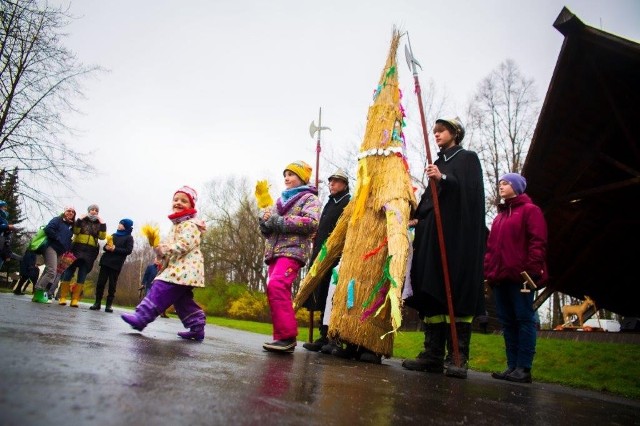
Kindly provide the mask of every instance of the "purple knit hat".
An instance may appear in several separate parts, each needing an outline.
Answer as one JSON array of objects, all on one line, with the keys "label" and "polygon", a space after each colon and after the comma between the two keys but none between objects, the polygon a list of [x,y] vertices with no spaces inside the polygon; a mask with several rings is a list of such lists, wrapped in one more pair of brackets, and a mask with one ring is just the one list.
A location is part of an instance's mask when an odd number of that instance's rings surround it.
[{"label": "purple knit hat", "polygon": [[519,174],[515,173],[508,173],[502,176],[501,176],[499,180],[508,182],[511,186],[516,194],[519,195],[525,192],[526,187],[527,183],[525,178]]}]

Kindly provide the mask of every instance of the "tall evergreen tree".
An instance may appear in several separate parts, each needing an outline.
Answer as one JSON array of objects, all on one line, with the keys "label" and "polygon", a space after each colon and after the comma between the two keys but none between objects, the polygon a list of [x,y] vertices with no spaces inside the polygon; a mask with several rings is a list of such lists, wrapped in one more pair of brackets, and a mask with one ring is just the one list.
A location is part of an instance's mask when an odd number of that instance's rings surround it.
[{"label": "tall evergreen tree", "polygon": [[[7,203],[10,223],[19,227],[19,224],[24,221],[22,211],[19,203],[18,178],[18,170],[14,169],[11,173],[2,168],[0,171],[0,199]],[[24,236],[21,230],[11,232],[11,248],[14,253],[22,254],[24,247]],[[15,260],[10,260],[3,263],[2,271],[10,273],[19,271],[19,263]]]}]

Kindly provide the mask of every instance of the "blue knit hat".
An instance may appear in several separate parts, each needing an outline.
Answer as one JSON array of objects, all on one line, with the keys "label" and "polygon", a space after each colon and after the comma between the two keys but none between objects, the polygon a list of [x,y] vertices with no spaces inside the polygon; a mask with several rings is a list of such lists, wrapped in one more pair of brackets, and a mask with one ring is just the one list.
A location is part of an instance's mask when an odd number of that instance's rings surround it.
[{"label": "blue knit hat", "polygon": [[123,224],[125,231],[131,232],[133,227],[133,222],[131,219],[125,218],[118,223]]},{"label": "blue knit hat", "polygon": [[508,173],[502,176],[501,176],[499,180],[508,182],[511,186],[516,194],[519,195],[525,192],[526,187],[527,183],[525,178],[519,174],[515,173]]}]

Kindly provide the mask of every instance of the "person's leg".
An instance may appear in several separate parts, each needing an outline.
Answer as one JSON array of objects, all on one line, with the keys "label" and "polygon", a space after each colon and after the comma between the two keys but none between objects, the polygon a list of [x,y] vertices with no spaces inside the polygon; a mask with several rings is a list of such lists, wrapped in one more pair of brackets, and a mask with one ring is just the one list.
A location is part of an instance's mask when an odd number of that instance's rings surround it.
[{"label": "person's leg", "polygon": [[45,294],[45,288],[48,283],[55,282],[57,265],[57,254],[53,248],[47,247],[43,255],[45,264],[45,267],[42,276],[39,278],[34,287],[34,293],[32,301],[39,303],[51,303]]},{"label": "person's leg", "polygon": [[535,321],[535,313],[533,306],[534,292],[525,293],[519,292],[513,296],[513,305],[514,309],[516,326],[518,331],[517,354],[517,358],[516,369],[506,376],[506,380],[515,382],[528,383],[532,382],[531,373],[531,369],[535,351],[537,332]]},{"label": "person's leg", "polygon": [[68,297],[72,279],[77,268],[77,261],[73,262],[62,274],[60,279],[59,302],[60,305],[66,305],[67,297]]},{"label": "person's leg", "polygon": [[467,377],[468,363],[470,351],[470,343],[472,331],[472,323],[473,317],[458,317],[455,324],[460,361],[459,365],[456,365],[455,360],[451,327],[449,323],[447,323],[447,347],[448,353],[447,358],[451,359],[446,368],[446,376],[466,379]]},{"label": "person's leg", "polygon": [[72,307],[78,307],[79,300],[81,296],[86,278],[89,271],[89,265],[83,260],[77,261],[77,269],[78,271],[75,285],[73,286],[72,295],[72,299],[70,305]]},{"label": "person's leg", "polygon": [[[284,350],[273,346],[285,346],[287,351],[292,350],[296,346],[297,328],[297,324],[291,298],[291,290],[292,284],[296,277],[301,265],[297,260],[285,257],[281,257],[274,260],[269,267],[269,281],[267,287],[267,295],[271,312],[273,327],[273,337],[275,341],[271,344],[262,345],[267,350]],[[284,343],[281,345],[277,342]]]},{"label": "person's leg", "polygon": [[104,292],[105,285],[108,279],[107,268],[102,265],[100,268],[95,291],[95,303],[88,309],[93,310],[100,310],[101,306],[101,302]]},{"label": "person's leg", "polygon": [[19,279],[14,289],[13,288],[13,293],[16,295],[22,295],[23,293],[21,289],[22,289],[22,287],[27,280],[28,279],[26,276],[20,275]]},{"label": "person's leg", "polygon": [[20,276],[17,284],[14,290],[14,294],[19,295],[24,294],[23,290],[23,286],[28,283],[30,270],[32,264],[35,264],[36,260],[36,254],[31,251],[26,250],[20,262]]},{"label": "person's leg", "polygon": [[185,339],[200,340],[204,340],[205,332],[206,316],[204,312],[197,303],[193,300],[193,289],[190,287],[184,286],[184,291],[181,297],[173,303],[175,309],[178,316],[182,322],[185,328],[189,328],[189,331],[183,332],[179,332],[178,336]]},{"label": "person's leg", "polygon": [[445,315],[438,315],[424,318],[424,351],[420,352],[415,360],[405,360],[401,363],[403,367],[410,370],[423,371],[434,373],[443,373],[444,369],[444,365],[445,347],[447,339],[447,329],[450,325],[446,323]]},{"label": "person's leg", "polygon": [[109,285],[108,290],[108,294],[106,302],[105,311],[110,313],[113,312],[112,308],[112,304],[115,296],[118,277],[119,277],[119,271],[106,267],[104,267],[107,271]]},{"label": "person's leg", "polygon": [[135,329],[141,331],[151,322],[155,320],[160,313],[167,309],[177,299],[181,297],[184,290],[183,286],[171,284],[160,280],[155,280],[151,288],[151,290],[137,306],[134,314],[122,314],[121,318]]},{"label": "person's leg", "polygon": [[518,334],[515,311],[513,301],[513,296],[515,292],[519,292],[519,286],[512,283],[503,283],[492,288],[495,299],[496,313],[502,328],[505,345],[505,350],[507,361],[507,368],[502,372],[496,372],[492,373],[492,377],[503,380],[516,368],[518,357]]}]

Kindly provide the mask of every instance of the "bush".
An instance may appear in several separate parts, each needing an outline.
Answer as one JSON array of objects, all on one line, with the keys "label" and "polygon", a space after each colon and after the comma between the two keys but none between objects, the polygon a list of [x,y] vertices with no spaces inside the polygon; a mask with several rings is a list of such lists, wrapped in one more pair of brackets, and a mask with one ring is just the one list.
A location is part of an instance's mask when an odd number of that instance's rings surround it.
[{"label": "bush", "polygon": [[208,283],[205,288],[194,291],[194,298],[198,304],[200,304],[208,315],[221,316],[227,316],[231,304],[240,297],[243,293],[247,292],[246,286],[242,284],[228,283],[220,278],[216,278],[212,283]]},{"label": "bush", "polygon": [[240,297],[232,302],[230,307],[228,310],[228,315],[232,318],[265,322],[270,322],[270,313],[267,298],[265,294],[261,292],[251,292],[246,290]]}]

